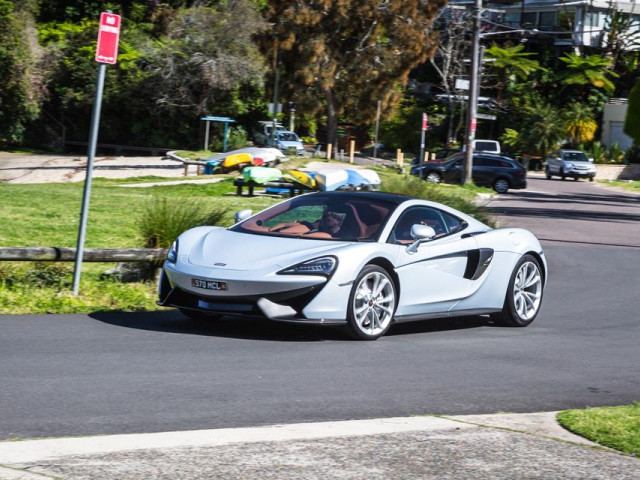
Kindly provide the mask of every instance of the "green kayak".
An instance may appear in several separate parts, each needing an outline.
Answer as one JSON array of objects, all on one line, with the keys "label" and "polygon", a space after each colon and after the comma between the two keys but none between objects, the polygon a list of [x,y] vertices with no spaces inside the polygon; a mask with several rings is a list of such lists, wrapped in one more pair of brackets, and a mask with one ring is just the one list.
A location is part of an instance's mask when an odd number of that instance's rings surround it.
[{"label": "green kayak", "polygon": [[280,180],[282,176],[282,171],[277,168],[255,166],[253,167],[246,167],[243,171],[243,179],[245,182],[252,181],[259,184],[263,184],[267,182]]}]

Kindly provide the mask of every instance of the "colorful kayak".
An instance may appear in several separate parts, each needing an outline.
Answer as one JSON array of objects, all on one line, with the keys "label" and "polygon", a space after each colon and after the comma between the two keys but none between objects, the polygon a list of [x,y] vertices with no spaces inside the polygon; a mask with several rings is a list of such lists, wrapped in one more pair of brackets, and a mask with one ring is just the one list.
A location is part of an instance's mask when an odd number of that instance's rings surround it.
[{"label": "colorful kayak", "polygon": [[245,182],[252,181],[259,184],[262,184],[273,181],[277,181],[282,178],[282,172],[280,169],[267,167],[253,166],[244,168],[243,172],[243,179]]},{"label": "colorful kayak", "polygon": [[319,189],[322,191],[334,191],[348,184],[348,174],[346,170],[340,169],[324,169],[317,172],[315,179]]},{"label": "colorful kayak", "polygon": [[347,184],[343,187],[351,190],[365,190],[369,188],[370,182],[356,170],[346,170],[348,176],[347,180]]},{"label": "colorful kayak", "polygon": [[368,169],[362,169],[357,172],[368,181],[370,185],[370,189],[374,190],[378,190],[381,183],[381,180],[379,176],[375,171]]},{"label": "colorful kayak", "polygon": [[314,177],[316,175],[312,172],[308,172],[297,170],[284,170],[283,175],[282,175],[284,179],[293,182],[300,184],[310,189],[316,189],[316,181]]},{"label": "colorful kayak", "polygon": [[236,167],[240,169],[242,165],[251,164],[253,160],[253,156],[249,153],[237,153],[228,155],[222,162],[221,165],[224,169],[230,169]]}]

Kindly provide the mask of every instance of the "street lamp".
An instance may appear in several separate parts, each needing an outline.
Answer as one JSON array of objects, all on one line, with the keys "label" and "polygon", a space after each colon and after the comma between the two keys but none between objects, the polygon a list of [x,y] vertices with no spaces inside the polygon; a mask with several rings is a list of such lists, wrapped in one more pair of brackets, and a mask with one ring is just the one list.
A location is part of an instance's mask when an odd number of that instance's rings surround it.
[{"label": "street lamp", "polygon": [[480,33],[482,6],[482,0],[475,0],[473,12],[474,14],[473,37],[471,64],[471,73],[469,89],[469,105],[467,115],[467,121],[465,135],[466,153],[465,151],[464,174],[461,179],[463,184],[472,182],[473,156],[474,150],[473,145],[477,124],[477,110],[480,80],[480,40],[484,37],[503,34],[522,33],[526,32],[537,33],[537,30],[532,30],[518,29],[496,32]]}]

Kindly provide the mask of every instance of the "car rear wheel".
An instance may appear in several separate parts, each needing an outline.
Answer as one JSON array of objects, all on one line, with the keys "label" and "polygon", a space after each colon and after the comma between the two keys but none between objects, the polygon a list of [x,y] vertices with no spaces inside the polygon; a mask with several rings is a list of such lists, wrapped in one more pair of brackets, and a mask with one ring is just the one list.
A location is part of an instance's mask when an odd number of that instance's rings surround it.
[{"label": "car rear wheel", "polygon": [[564,180],[566,179],[566,175],[563,169],[562,168],[560,172],[561,180],[565,181]]},{"label": "car rear wheel", "polygon": [[493,189],[498,193],[507,193],[510,187],[509,181],[503,178],[499,178],[494,181],[493,185]]},{"label": "car rear wheel", "polygon": [[441,183],[442,179],[441,175],[439,173],[435,172],[429,172],[426,176],[426,181],[433,183],[437,183],[435,184]]},{"label": "car rear wheel", "polygon": [[376,265],[368,265],[360,272],[353,285],[347,310],[347,325],[348,333],[357,340],[376,340],[387,332],[392,322],[396,306],[396,290],[393,280],[386,270]]},{"label": "car rear wheel", "polygon": [[510,279],[502,312],[491,314],[491,318],[498,324],[511,327],[525,327],[531,323],[536,317],[539,311],[542,300],[543,288],[541,268],[537,259],[531,255],[525,254],[516,265]]}]

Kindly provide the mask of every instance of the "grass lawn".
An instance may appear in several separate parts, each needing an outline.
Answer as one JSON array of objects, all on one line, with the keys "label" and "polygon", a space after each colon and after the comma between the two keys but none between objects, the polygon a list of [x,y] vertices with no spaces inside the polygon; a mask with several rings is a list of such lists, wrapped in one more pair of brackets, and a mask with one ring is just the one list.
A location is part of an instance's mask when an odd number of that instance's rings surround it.
[{"label": "grass lawn", "polygon": [[[94,179],[87,229],[86,248],[107,248],[144,247],[144,240],[139,230],[139,223],[144,211],[159,198],[176,204],[197,205],[204,211],[225,209],[226,213],[221,222],[223,226],[232,225],[234,212],[244,209],[261,210],[282,201],[282,197],[271,196],[237,197],[232,179],[237,175],[216,175],[222,182],[206,184],[181,184],[140,188],[121,188],[122,184],[145,183],[151,181],[168,181],[164,178],[146,177],[122,179]],[[155,304],[154,282],[122,283],[100,277],[102,273],[115,264],[84,263],[79,299],[70,295],[73,264],[69,263],[0,262],[0,313],[55,313],[88,312],[104,310],[150,310],[158,308]],[[11,184],[0,184],[0,200],[3,216],[0,226],[0,246],[29,246],[76,247],[83,183]],[[469,201],[480,191],[489,191],[472,186],[465,188],[449,185],[433,185],[399,174],[395,170],[376,167],[385,189],[439,201],[474,215],[482,221],[490,221],[486,212]],[[283,164],[284,168],[303,165],[308,159],[297,158]]]},{"label": "grass lawn", "polygon": [[583,410],[570,410],[557,413],[557,419],[561,425],[572,432],[600,444],[634,456],[640,456],[640,402],[636,402],[630,405],[612,407],[590,408]]},{"label": "grass lawn", "polygon": [[640,181],[626,181],[602,180],[598,180],[599,183],[610,186],[622,188],[626,190],[635,191],[636,193],[640,192]]}]

